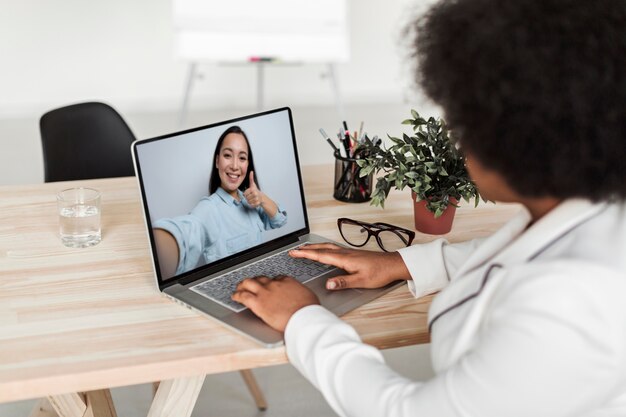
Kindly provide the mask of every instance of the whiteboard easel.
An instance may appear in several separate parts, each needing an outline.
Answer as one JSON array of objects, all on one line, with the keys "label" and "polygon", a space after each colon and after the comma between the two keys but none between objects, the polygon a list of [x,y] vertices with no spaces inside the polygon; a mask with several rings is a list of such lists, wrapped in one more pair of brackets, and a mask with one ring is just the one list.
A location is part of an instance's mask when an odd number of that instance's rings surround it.
[{"label": "whiteboard easel", "polygon": [[264,106],[264,70],[266,65],[276,63],[326,63],[339,118],[345,119],[336,70],[336,63],[348,61],[349,50],[346,0],[230,0],[226,1],[204,0],[173,0],[173,14],[176,33],[176,44],[178,56],[190,62],[179,120],[180,125],[184,124],[192,88],[197,75],[198,63],[204,61],[227,63],[247,62],[255,65],[257,70],[257,109],[262,110]]}]

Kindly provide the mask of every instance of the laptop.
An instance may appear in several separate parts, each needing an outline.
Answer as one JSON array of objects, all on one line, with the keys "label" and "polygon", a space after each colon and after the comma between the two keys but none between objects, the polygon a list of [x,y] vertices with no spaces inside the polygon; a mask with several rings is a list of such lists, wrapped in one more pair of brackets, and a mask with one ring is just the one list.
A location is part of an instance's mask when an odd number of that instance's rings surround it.
[{"label": "laptop", "polygon": [[[375,290],[350,289],[339,291],[328,291],[325,287],[326,279],[346,273],[340,269],[308,260],[290,258],[288,251],[304,244],[331,241],[310,233],[291,110],[287,107],[264,112],[135,142],[132,147],[134,166],[141,193],[144,216],[151,248],[152,262],[158,290],[167,297],[219,322],[267,347],[274,347],[283,344],[283,335],[266,325],[248,309],[229,299],[236,286],[243,278],[261,275],[272,277],[285,274],[293,276],[316,293],[322,305],[337,315],[341,315],[389,291],[398,284]],[[244,132],[248,142],[250,156],[238,161],[254,166],[254,179],[259,189],[276,204],[276,213],[267,213],[248,204],[246,198],[235,199],[225,189],[233,186],[223,182],[211,193],[211,176],[220,174],[220,163],[214,164],[218,139],[227,132]]]}]

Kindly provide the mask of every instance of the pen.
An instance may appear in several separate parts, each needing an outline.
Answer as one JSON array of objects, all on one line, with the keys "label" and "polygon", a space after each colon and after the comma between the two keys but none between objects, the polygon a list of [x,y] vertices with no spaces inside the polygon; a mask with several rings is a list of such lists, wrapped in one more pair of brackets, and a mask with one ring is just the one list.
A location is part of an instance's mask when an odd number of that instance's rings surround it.
[{"label": "pen", "polygon": [[339,150],[336,146],[332,141],[330,138],[326,138],[326,140],[333,149],[333,152],[339,154],[340,154]]},{"label": "pen", "polygon": [[342,133],[344,137],[348,147],[349,153],[349,157],[353,157],[353,149],[352,142],[349,130],[347,124],[345,120],[342,122],[343,126],[343,131]]},{"label": "pen", "polygon": [[350,150],[349,139],[347,138],[347,134],[343,127],[342,127],[339,135],[339,139],[343,146],[346,153],[346,157],[350,158]]},{"label": "pen", "polygon": [[319,130],[321,134],[326,140],[332,148],[334,152],[340,154],[339,149],[332,141],[328,136],[322,127]]}]

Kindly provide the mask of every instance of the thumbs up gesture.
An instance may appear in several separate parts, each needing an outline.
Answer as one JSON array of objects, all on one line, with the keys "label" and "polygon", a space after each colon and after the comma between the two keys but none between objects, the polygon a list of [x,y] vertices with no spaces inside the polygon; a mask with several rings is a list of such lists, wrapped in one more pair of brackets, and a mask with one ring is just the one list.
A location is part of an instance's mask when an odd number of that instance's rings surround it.
[{"label": "thumbs up gesture", "polygon": [[251,207],[255,208],[261,206],[263,198],[263,194],[258,188],[254,180],[254,173],[255,172],[251,171],[249,177],[249,186],[245,192],[244,191],[244,196]]}]

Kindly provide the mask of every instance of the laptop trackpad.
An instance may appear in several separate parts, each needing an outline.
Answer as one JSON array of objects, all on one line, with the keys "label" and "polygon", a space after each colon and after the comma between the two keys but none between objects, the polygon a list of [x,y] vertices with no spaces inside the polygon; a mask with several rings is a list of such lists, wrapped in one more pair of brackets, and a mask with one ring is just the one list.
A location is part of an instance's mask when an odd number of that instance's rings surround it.
[{"label": "laptop trackpad", "polygon": [[320,277],[304,284],[316,293],[320,301],[321,305],[334,312],[336,308],[354,300],[362,292],[354,289],[336,290],[330,291],[325,288],[325,284],[327,280],[326,277]]}]

